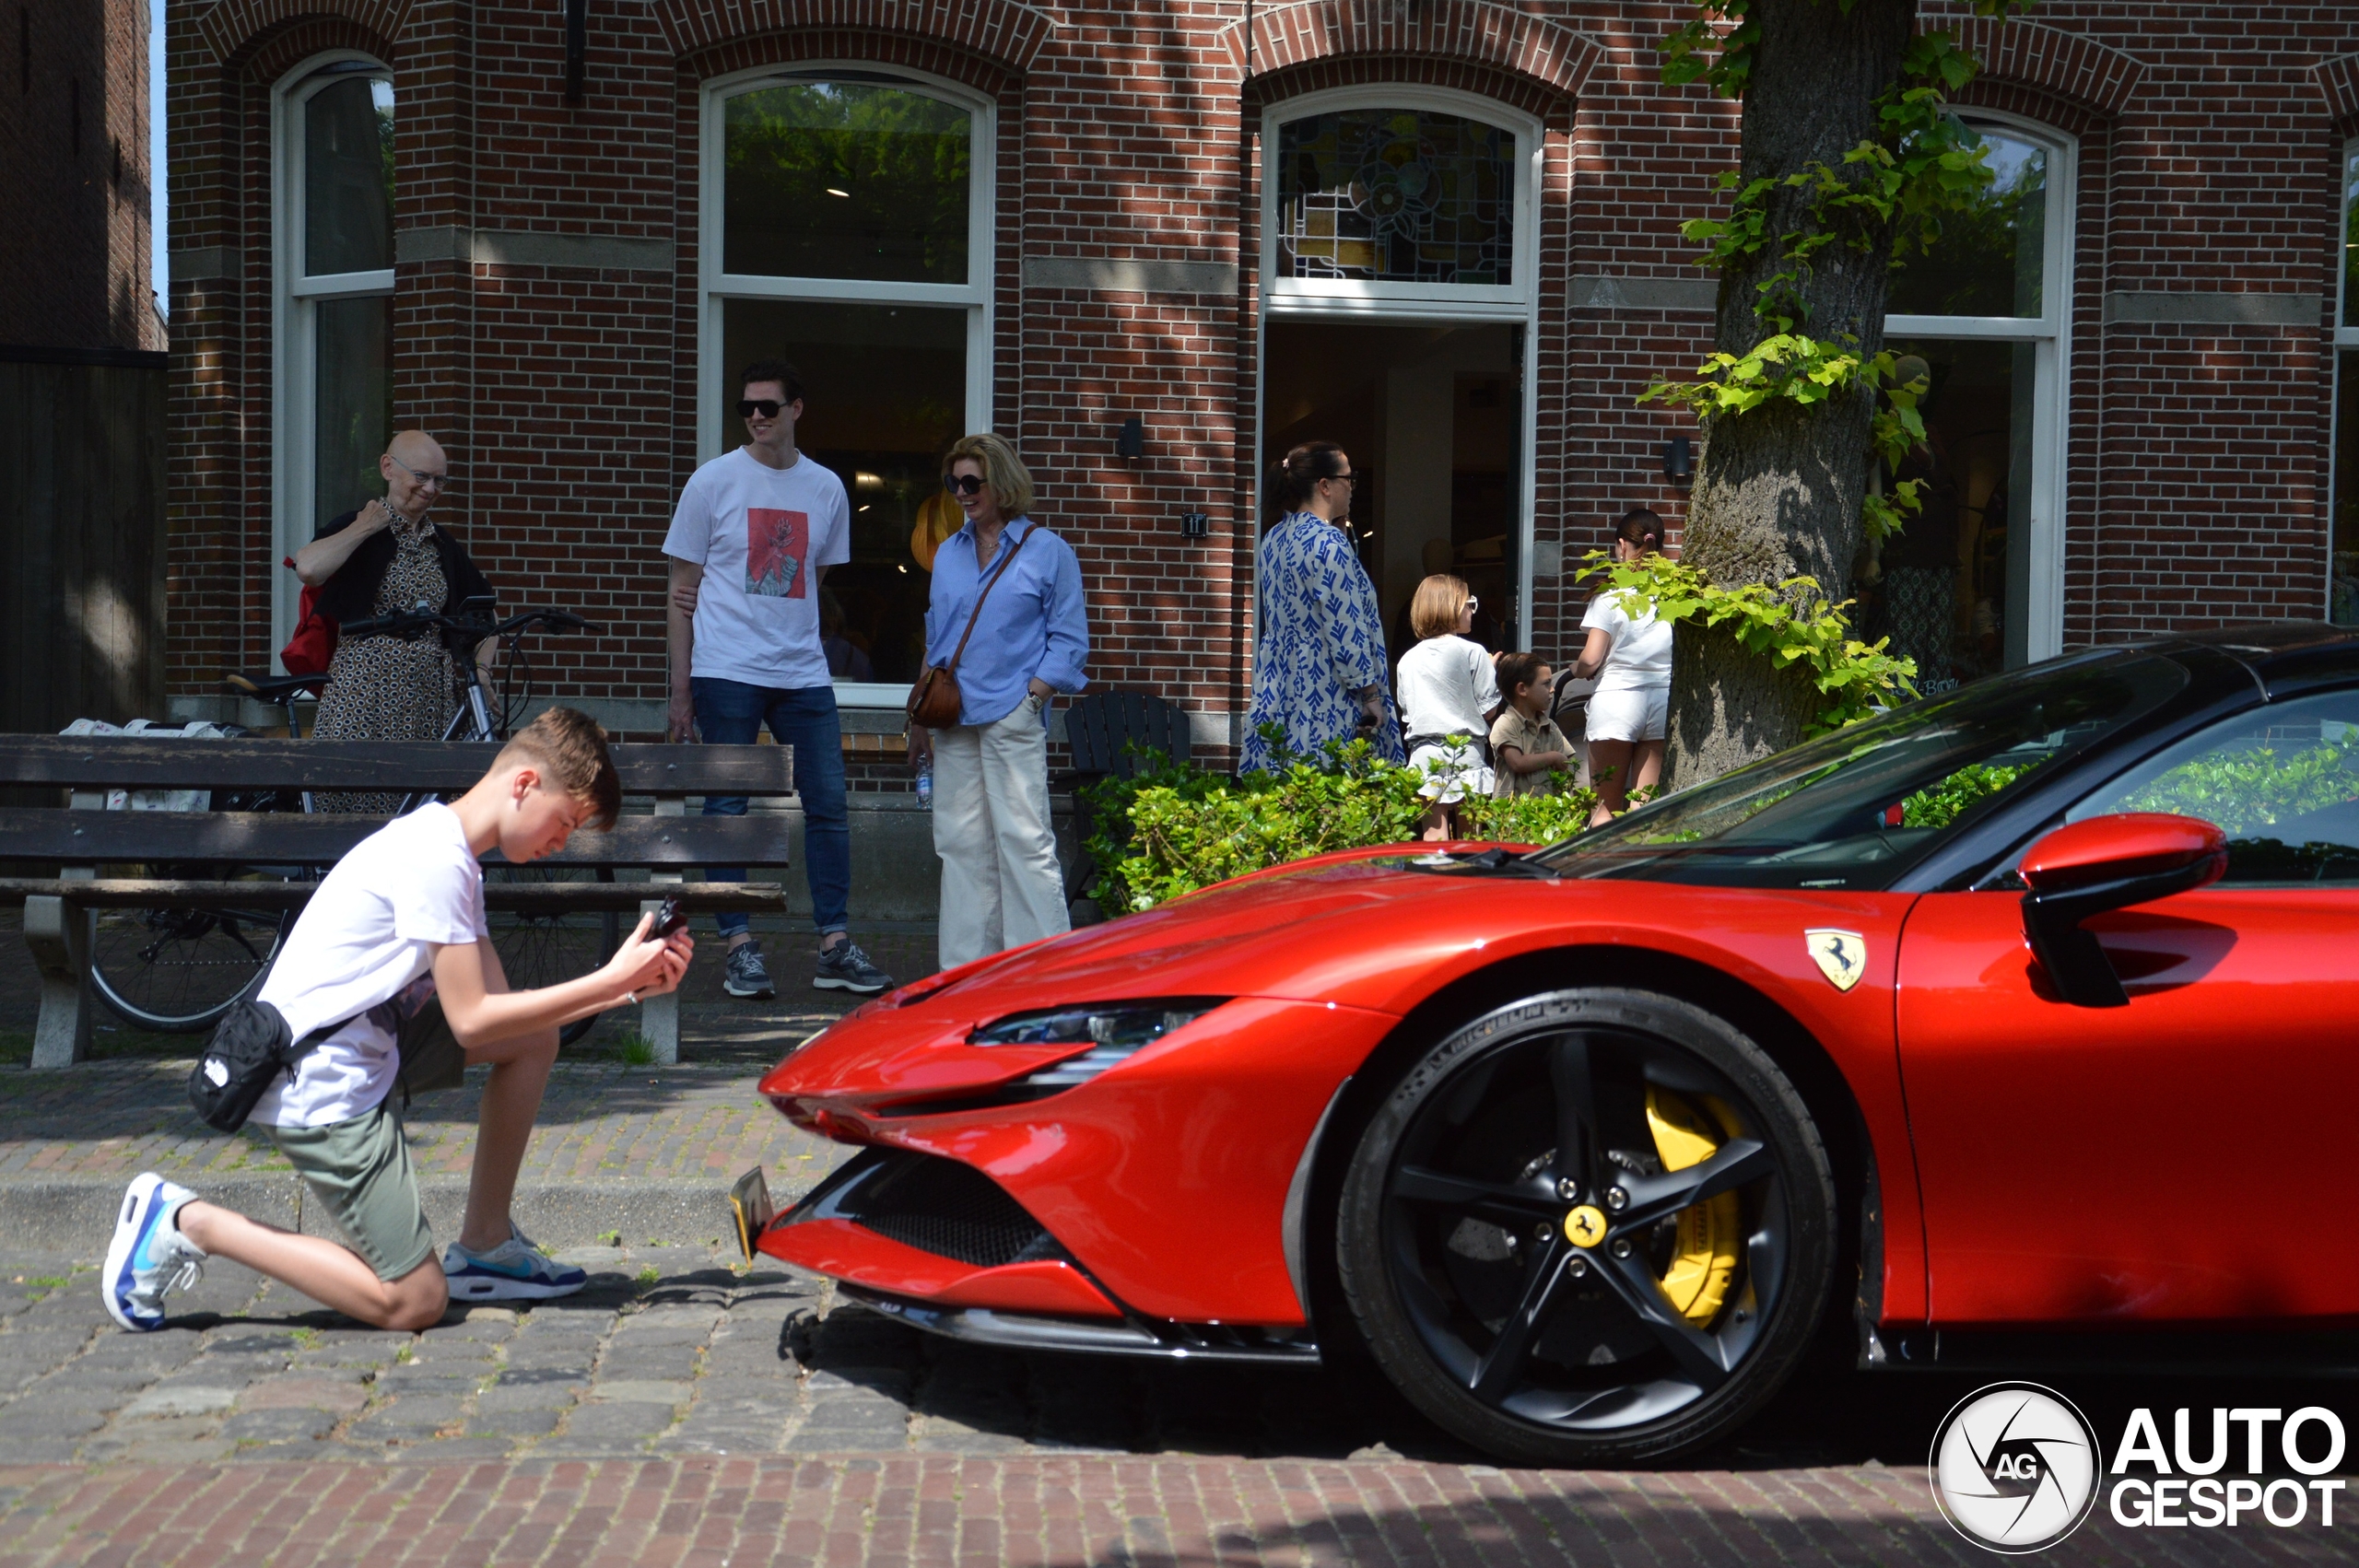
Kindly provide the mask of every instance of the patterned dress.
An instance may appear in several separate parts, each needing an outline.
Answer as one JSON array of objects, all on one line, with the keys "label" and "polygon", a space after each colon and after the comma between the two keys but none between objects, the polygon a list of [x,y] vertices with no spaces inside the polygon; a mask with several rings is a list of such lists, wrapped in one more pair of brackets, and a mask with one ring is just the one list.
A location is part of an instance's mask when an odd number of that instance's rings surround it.
[{"label": "patterned dress", "polygon": [[[1353,739],[1359,708],[1347,693],[1370,685],[1387,687],[1386,648],[1377,592],[1342,530],[1311,513],[1297,511],[1266,532],[1259,548],[1258,628],[1252,693],[1240,764],[1241,771],[1269,770],[1273,760],[1258,730],[1273,720],[1284,726],[1289,750],[1316,756],[1327,741]],[[1398,765],[1405,759],[1390,689],[1383,689],[1384,718],[1373,740],[1377,755]]]},{"label": "patterned dress", "polygon": [[[438,637],[410,640],[391,637],[341,638],[331,662],[313,731],[316,738],[336,740],[440,740],[456,708],[454,666]],[[422,602],[440,610],[449,592],[428,521],[412,522],[397,515],[392,526],[397,548],[380,585],[371,614],[381,616],[410,609]],[[314,796],[318,811],[391,814],[405,798],[400,792],[324,791]]]}]

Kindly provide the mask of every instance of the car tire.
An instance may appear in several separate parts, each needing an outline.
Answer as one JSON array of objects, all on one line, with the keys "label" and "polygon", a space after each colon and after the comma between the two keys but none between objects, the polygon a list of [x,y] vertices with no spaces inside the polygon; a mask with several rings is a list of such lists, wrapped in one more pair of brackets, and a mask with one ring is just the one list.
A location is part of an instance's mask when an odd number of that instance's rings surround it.
[{"label": "car tire", "polygon": [[1434,1046],[1402,1076],[1364,1129],[1344,1179],[1336,1235],[1341,1282],[1361,1336],[1385,1375],[1430,1420],[1486,1452],[1517,1463],[1576,1467],[1663,1459],[1724,1439],[1761,1409],[1806,1355],[1829,1293],[1839,1246],[1837,1190],[1825,1145],[1796,1088],[1760,1047],[1721,1017],[1669,995],[1601,987],[1542,994],[1491,1012]]}]

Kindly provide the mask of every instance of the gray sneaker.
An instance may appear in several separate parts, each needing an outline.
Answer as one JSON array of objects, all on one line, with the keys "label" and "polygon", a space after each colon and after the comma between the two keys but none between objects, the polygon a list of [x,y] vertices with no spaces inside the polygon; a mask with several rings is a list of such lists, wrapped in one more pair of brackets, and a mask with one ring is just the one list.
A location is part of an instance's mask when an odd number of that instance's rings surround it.
[{"label": "gray sneaker", "polygon": [[751,999],[775,997],[775,987],[764,965],[758,942],[749,942],[728,951],[725,961],[724,989],[730,996]]},{"label": "gray sneaker", "polygon": [[848,940],[817,954],[814,982],[815,989],[839,989],[870,996],[894,988],[895,980],[877,967],[859,947]]}]

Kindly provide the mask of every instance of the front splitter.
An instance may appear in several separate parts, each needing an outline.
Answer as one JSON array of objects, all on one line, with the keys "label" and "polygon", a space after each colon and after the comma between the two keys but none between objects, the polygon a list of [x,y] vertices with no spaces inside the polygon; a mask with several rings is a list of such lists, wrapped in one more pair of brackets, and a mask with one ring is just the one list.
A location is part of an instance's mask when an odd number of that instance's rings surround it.
[{"label": "front splitter", "polygon": [[1133,1321],[1096,1321],[1018,1314],[985,1308],[942,1307],[838,1281],[836,1288],[843,1295],[917,1328],[948,1338],[1005,1349],[1072,1352],[1178,1361],[1195,1361],[1316,1367],[1321,1360],[1317,1345],[1307,1338],[1282,1340],[1256,1339],[1250,1330],[1172,1324],[1147,1326]]}]

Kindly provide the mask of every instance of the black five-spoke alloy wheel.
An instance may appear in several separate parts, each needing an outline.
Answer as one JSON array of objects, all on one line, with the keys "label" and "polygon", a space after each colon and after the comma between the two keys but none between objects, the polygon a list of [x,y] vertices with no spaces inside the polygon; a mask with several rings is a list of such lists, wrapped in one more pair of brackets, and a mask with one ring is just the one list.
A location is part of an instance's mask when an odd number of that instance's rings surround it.
[{"label": "black five-spoke alloy wheel", "polygon": [[1337,1240],[1344,1288],[1375,1359],[1407,1397],[1443,1427],[1501,1457],[1552,1465],[1632,1461],[1695,1448],[1731,1431],[1773,1395],[1807,1345],[1825,1299],[1837,1248],[1837,1196],[1826,1153],[1802,1098],[1770,1058],[1721,1018],[1676,999],[1640,990],[1597,989],[1555,992],[1497,1010],[1444,1040],[1406,1073],[1365,1130],[1345,1179]]}]

